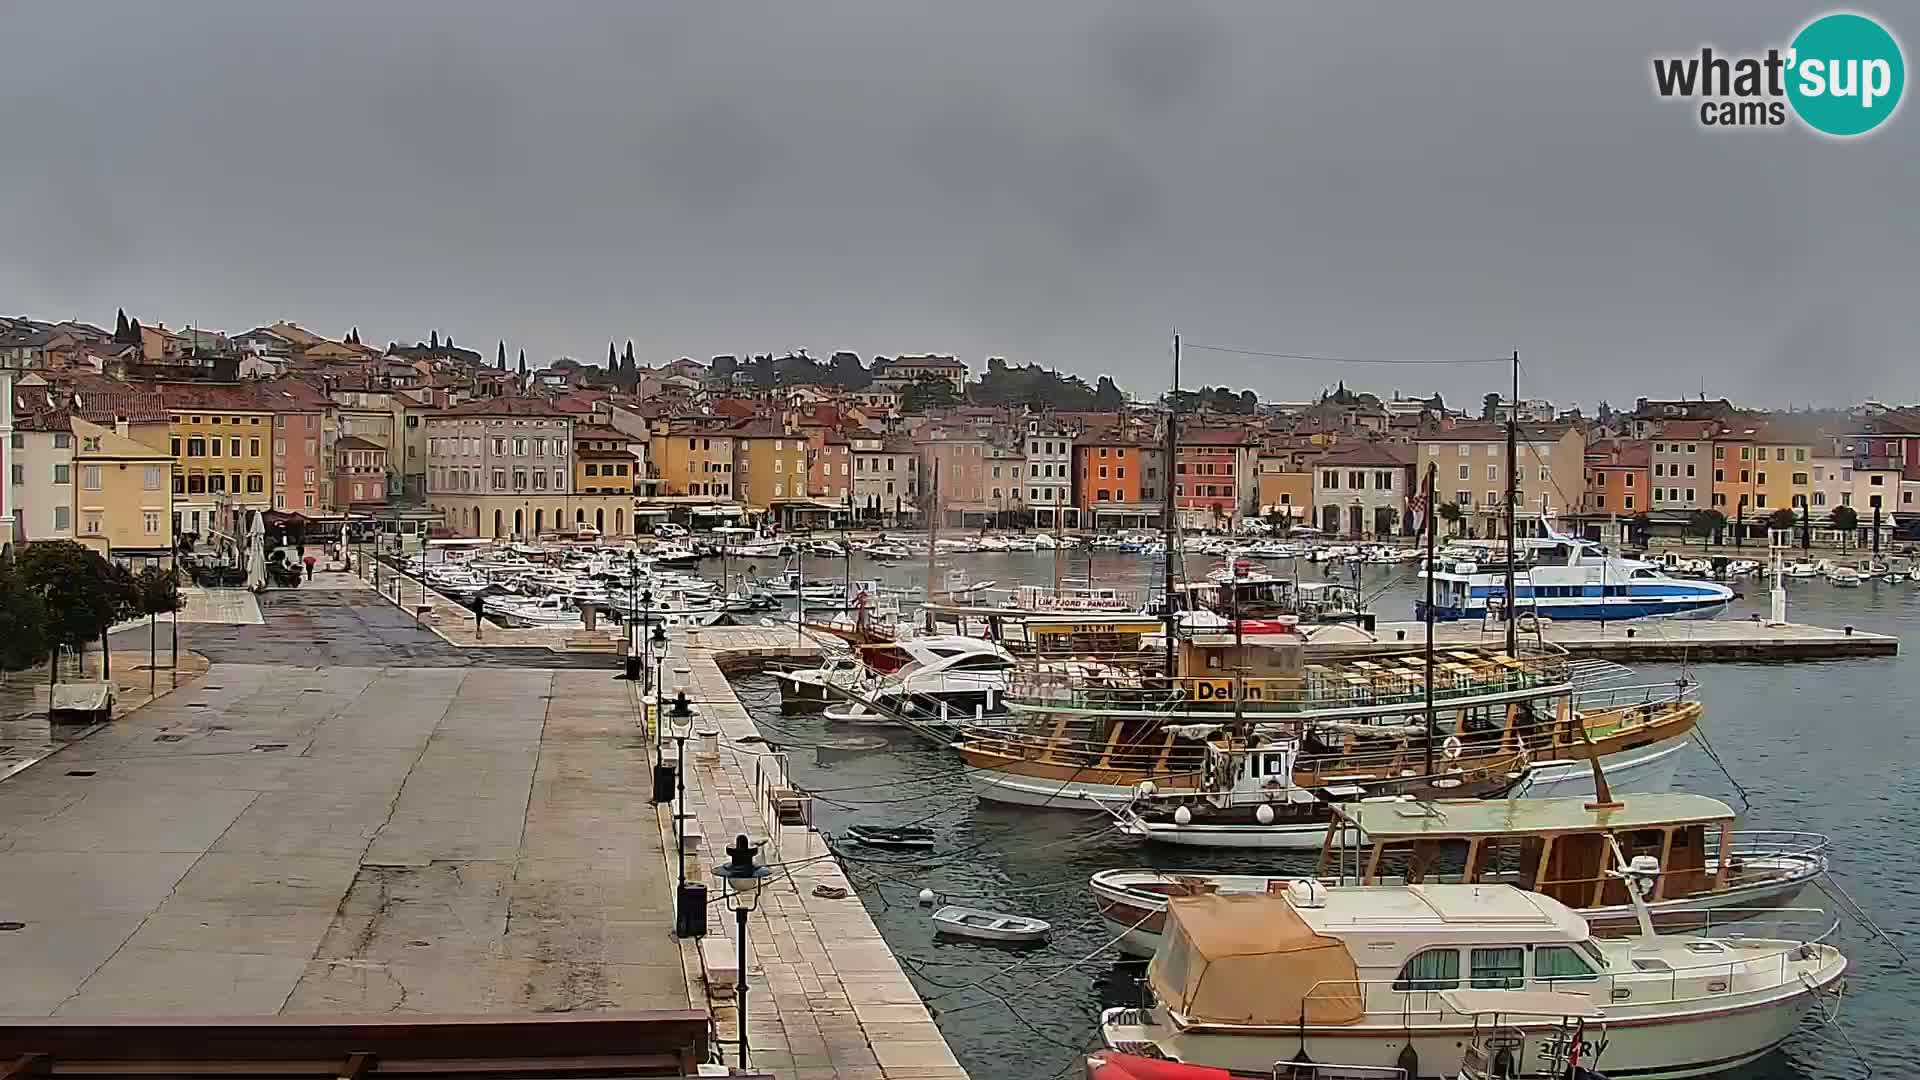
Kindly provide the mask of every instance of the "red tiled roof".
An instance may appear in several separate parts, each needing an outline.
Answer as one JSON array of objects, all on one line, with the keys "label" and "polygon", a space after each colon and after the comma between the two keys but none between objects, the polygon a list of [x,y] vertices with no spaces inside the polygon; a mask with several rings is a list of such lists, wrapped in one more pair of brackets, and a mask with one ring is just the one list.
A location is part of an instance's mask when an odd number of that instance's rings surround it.
[{"label": "red tiled roof", "polygon": [[1344,444],[1318,458],[1314,464],[1323,466],[1402,467],[1412,464],[1413,458],[1410,447],[1374,442],[1361,442],[1349,444]]},{"label": "red tiled roof", "polygon": [[359,436],[348,435],[335,439],[334,450],[371,450],[386,451],[385,447]]},{"label": "red tiled roof", "polygon": [[441,413],[442,417],[475,416],[524,416],[565,418],[571,415],[554,406],[552,402],[542,398],[516,397],[491,397],[471,400],[448,408]]}]

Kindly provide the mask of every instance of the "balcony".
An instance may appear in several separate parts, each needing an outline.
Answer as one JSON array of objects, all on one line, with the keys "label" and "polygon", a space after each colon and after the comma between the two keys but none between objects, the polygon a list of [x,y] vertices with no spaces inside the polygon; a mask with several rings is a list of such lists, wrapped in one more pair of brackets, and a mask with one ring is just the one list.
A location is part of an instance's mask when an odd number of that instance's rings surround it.
[{"label": "balcony", "polygon": [[1903,471],[1905,466],[1903,461],[1899,458],[1890,456],[1878,456],[1856,455],[1853,460],[1853,467],[1855,471]]}]

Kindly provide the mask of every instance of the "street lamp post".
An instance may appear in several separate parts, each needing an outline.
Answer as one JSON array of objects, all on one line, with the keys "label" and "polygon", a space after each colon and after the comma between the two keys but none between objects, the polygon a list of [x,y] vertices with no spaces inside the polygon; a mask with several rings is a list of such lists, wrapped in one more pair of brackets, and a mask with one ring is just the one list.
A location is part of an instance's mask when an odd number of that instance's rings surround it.
[{"label": "street lamp post", "polygon": [[694,712],[682,685],[677,690],[671,714],[676,726],[673,737],[677,745],[678,766],[675,771],[678,799],[673,803],[678,873],[676,896],[676,936],[683,938],[704,936],[706,932],[706,890],[704,884],[687,882],[685,863],[685,789],[684,778],[685,744],[690,735]]},{"label": "street lamp post", "polygon": [[748,915],[756,907],[760,890],[773,872],[757,860],[760,847],[750,844],[744,833],[726,850],[730,861],[715,867],[714,872],[722,881],[726,889],[729,907],[735,912],[738,954],[737,997],[738,1051],[738,1067],[744,1071],[748,1064],[748,1018],[747,1007],[748,985],[748,960],[747,937]]}]

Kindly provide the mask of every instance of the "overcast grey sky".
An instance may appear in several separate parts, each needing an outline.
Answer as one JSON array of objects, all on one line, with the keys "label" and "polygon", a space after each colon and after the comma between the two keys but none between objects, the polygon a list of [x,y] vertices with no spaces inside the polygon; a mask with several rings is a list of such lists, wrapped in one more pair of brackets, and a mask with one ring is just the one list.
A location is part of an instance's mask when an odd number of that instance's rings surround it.
[{"label": "overcast grey sky", "polygon": [[[1194,340],[1285,352],[1410,359],[1523,354],[1526,393],[1566,402],[1711,392],[1771,404],[1920,398],[1915,356],[1920,116],[1909,105],[1866,141],[1829,142],[1798,128],[1715,132],[1650,90],[1650,56],[1782,44],[1821,7],[1789,4],[1037,3],[639,3],[8,3],[0,74],[0,311],[110,322],[117,305],[144,319],[242,330],[283,316],[336,336],[356,324],[369,344],[450,332],[463,344],[600,360],[608,338],[634,339],[644,360],[772,351],[942,352],[1050,364],[1152,394],[1165,385],[1170,326]],[[1300,398],[1334,382],[1478,399],[1497,369],[1348,367],[1192,353],[1187,379]],[[1889,9],[1889,28],[1920,41],[1920,13]]]}]

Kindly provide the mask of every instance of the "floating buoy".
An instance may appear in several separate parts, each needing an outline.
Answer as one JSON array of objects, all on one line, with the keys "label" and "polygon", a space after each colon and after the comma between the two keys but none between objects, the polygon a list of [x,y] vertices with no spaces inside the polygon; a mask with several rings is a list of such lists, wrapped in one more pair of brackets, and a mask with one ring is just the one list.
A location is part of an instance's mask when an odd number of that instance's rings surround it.
[{"label": "floating buoy", "polygon": [[1191,810],[1187,807],[1183,805],[1176,808],[1173,818],[1176,825],[1183,826],[1189,825],[1192,821],[1193,816]]},{"label": "floating buoy", "polygon": [[918,894],[918,900],[920,904],[931,906],[935,901],[935,894],[931,888],[923,887]]},{"label": "floating buoy", "polygon": [[1157,789],[1155,784],[1150,780],[1140,781],[1136,788],[1136,790],[1139,796],[1144,798],[1153,796]]},{"label": "floating buoy", "polygon": [[1255,815],[1256,821],[1262,826],[1274,824],[1275,812],[1270,805],[1263,804],[1256,808]]}]

